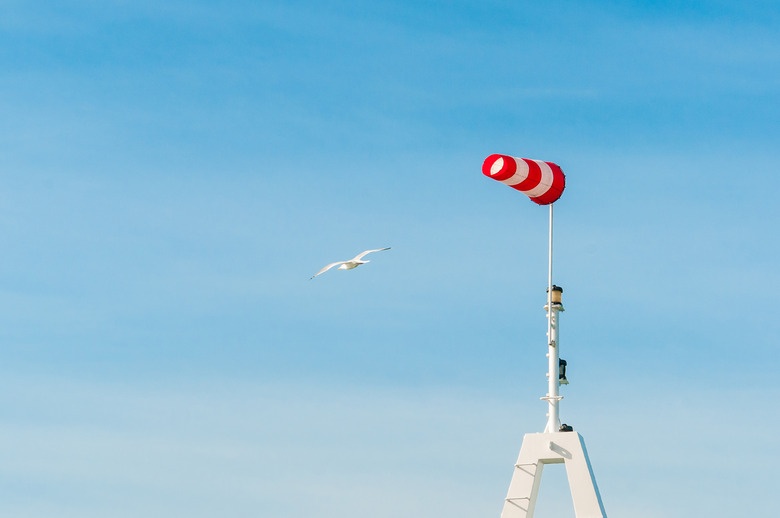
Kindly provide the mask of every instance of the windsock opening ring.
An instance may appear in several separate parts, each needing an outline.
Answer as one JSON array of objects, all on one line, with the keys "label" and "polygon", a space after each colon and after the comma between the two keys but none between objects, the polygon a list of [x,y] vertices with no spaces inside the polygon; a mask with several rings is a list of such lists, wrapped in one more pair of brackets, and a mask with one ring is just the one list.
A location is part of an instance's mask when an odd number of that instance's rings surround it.
[{"label": "windsock opening ring", "polygon": [[565,187],[565,175],[559,166],[555,163],[538,160],[519,158],[498,154],[492,154],[483,162],[482,172],[487,176],[503,183],[525,194],[534,202],[540,205],[548,205],[559,199]]}]

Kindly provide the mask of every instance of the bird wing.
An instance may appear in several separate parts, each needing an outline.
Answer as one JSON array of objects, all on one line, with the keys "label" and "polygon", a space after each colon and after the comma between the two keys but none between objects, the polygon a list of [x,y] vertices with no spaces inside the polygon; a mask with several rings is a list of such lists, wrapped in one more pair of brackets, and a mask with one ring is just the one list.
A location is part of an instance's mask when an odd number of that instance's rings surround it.
[{"label": "bird wing", "polygon": [[348,261],[338,261],[340,262],[335,262],[328,265],[323,268],[310,278],[312,278],[312,279],[317,276],[335,266],[338,265],[346,263]]},{"label": "bird wing", "polygon": [[381,251],[388,250],[391,248],[389,247],[386,248],[370,250],[365,251],[353,258],[352,261],[357,261],[361,260],[364,256],[370,253],[375,252]]}]

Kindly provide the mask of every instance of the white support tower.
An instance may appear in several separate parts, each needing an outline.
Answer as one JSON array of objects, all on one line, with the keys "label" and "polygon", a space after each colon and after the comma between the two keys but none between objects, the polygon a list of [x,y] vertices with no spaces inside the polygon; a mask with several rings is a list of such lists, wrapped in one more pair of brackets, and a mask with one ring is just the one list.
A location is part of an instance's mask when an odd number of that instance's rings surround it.
[{"label": "white support tower", "polygon": [[562,397],[558,394],[561,382],[567,384],[559,353],[559,332],[558,313],[564,310],[562,304],[562,289],[552,284],[553,207],[549,204],[549,259],[547,301],[545,308],[548,318],[548,394],[540,399],[548,401],[547,423],[543,433],[525,434],[502,511],[501,518],[533,518],[543,469],[546,464],[565,464],[576,518],[607,518],[582,436],[566,425],[561,425],[559,414],[559,404]]},{"label": "white support tower", "polygon": [[570,488],[576,518],[607,518],[596,483],[583,438],[578,432],[562,432],[526,434],[514,470],[501,518],[533,518],[544,465],[564,463]]}]

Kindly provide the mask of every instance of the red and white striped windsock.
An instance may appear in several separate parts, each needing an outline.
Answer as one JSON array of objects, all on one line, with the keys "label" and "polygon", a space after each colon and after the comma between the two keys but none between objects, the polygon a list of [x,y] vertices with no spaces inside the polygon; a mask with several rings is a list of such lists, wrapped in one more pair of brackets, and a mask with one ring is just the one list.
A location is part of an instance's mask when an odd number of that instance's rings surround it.
[{"label": "red and white striped windsock", "polygon": [[506,184],[515,189],[527,195],[531,200],[540,205],[548,205],[559,199],[565,187],[565,176],[559,166],[551,162],[513,157],[505,155],[493,154],[484,161],[482,169],[484,175]]}]

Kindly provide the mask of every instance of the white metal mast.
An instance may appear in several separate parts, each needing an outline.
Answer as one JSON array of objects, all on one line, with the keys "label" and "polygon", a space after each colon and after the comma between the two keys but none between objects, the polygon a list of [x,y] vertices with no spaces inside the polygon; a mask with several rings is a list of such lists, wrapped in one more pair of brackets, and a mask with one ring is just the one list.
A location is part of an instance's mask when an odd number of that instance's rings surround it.
[{"label": "white metal mast", "polygon": [[549,204],[549,241],[547,303],[546,308],[548,320],[548,329],[547,333],[548,345],[548,392],[546,397],[540,398],[548,401],[547,424],[544,431],[547,433],[559,431],[561,424],[559,414],[559,403],[562,398],[559,394],[560,381],[559,370],[560,362],[558,344],[558,312],[563,310],[560,299],[554,295],[552,281],[553,259],[553,204]]},{"label": "white metal mast", "polygon": [[558,393],[561,384],[558,327],[558,313],[563,310],[561,294],[562,289],[552,284],[553,230],[553,207],[551,202],[549,206],[549,252],[547,302],[546,308],[548,319],[548,395],[540,399],[548,401],[548,419],[544,433],[525,434],[500,518],[533,518],[544,465],[565,463],[576,518],[607,518],[582,436],[567,426],[562,429],[559,414],[559,403],[562,398]]}]

